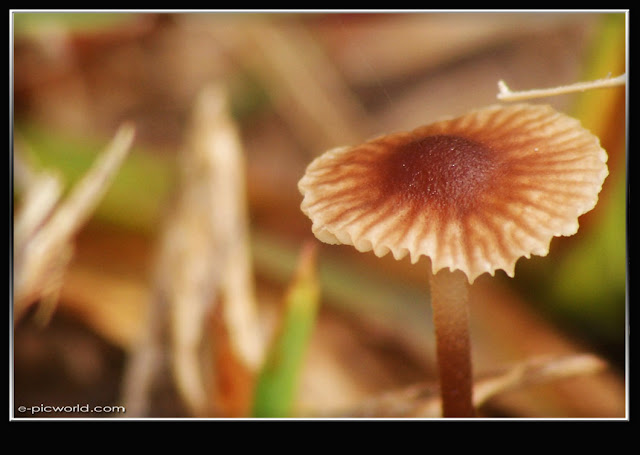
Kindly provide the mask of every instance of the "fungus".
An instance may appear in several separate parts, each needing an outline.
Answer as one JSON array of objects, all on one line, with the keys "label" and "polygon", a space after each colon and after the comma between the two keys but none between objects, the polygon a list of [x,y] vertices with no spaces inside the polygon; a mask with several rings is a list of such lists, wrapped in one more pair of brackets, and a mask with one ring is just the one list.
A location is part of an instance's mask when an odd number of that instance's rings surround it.
[{"label": "fungus", "polygon": [[471,359],[469,333],[468,287],[479,275],[500,269],[513,276],[516,261],[521,257],[546,256],[552,237],[574,235],[578,229],[578,217],[594,208],[604,180],[608,174],[606,153],[600,146],[599,139],[581,126],[578,120],[557,112],[547,105],[518,104],[507,106],[491,106],[404,132],[383,136],[357,146],[333,148],[312,161],[298,185],[303,197],[300,209],[312,220],[312,231],[319,240],[331,244],[350,244],[361,252],[372,251],[380,258],[390,252],[398,260],[408,255],[414,264],[425,255],[431,262],[430,285],[443,413],[445,417],[469,417],[473,415]]}]

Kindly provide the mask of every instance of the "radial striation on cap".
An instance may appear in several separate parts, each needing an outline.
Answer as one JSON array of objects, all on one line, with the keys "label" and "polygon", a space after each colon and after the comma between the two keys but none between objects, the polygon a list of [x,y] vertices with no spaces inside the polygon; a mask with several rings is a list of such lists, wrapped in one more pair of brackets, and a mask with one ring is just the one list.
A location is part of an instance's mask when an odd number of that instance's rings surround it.
[{"label": "radial striation on cap", "polygon": [[557,112],[547,105],[490,106],[453,119],[447,119],[406,132],[383,136],[357,146],[331,149],[311,162],[298,185],[303,197],[301,209],[312,220],[312,230],[319,240],[332,244],[348,244],[363,252],[373,250],[378,257],[391,252],[397,260],[409,255],[414,264],[422,255],[431,258],[433,274],[443,268],[463,271],[471,283],[481,274],[501,269],[513,276],[516,261],[522,256],[547,255],[552,237],[574,235],[578,229],[578,217],[594,207],[603,183],[608,173],[606,152],[601,148],[599,139],[581,126],[578,120]]}]

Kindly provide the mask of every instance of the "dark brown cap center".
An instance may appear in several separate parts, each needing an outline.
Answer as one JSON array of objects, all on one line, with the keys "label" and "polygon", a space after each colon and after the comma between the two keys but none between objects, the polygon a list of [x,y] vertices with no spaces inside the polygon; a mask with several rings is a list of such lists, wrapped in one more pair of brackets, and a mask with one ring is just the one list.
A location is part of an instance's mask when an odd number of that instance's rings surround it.
[{"label": "dark brown cap center", "polygon": [[433,135],[406,143],[393,150],[380,164],[380,172],[384,197],[397,197],[404,201],[408,201],[416,208],[435,206],[448,212],[465,213],[476,202],[480,192],[490,184],[496,165],[496,161],[491,149],[480,143],[457,135]]}]

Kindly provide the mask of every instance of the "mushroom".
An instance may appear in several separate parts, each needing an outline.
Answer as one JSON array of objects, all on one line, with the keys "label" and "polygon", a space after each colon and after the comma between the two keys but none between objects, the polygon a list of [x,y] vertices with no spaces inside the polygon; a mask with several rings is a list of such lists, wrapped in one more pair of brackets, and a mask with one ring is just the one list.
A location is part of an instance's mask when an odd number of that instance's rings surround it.
[{"label": "mushroom", "polygon": [[414,265],[423,255],[431,259],[430,291],[435,331],[443,417],[470,417],[474,415],[472,400],[472,374],[469,329],[468,288],[480,274],[500,269],[513,278],[516,261],[521,257],[546,256],[553,236],[571,236],[578,231],[578,217],[594,207],[608,170],[606,152],[601,148],[599,139],[581,126],[579,121],[544,105],[516,104],[507,106],[495,105],[472,111],[458,118],[449,118],[409,131],[382,136],[357,146],[335,148],[312,160],[298,185],[303,197],[300,209],[312,220],[312,231],[318,239],[329,244],[348,244],[363,252],[372,250],[379,258],[391,252],[397,261],[408,255]]}]

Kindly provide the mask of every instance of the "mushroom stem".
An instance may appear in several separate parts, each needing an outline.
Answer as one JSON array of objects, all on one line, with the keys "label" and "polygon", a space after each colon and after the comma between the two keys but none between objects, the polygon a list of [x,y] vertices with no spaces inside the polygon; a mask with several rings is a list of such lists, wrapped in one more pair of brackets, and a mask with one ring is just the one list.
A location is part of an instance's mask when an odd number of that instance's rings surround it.
[{"label": "mushroom stem", "polygon": [[443,269],[436,274],[430,273],[431,301],[436,339],[437,355],[442,403],[442,417],[474,417],[474,411],[472,400],[472,372],[469,329],[468,282],[466,275],[462,272]]}]

